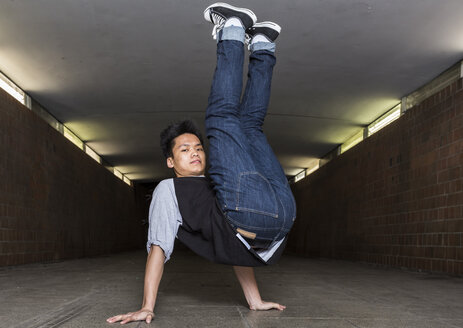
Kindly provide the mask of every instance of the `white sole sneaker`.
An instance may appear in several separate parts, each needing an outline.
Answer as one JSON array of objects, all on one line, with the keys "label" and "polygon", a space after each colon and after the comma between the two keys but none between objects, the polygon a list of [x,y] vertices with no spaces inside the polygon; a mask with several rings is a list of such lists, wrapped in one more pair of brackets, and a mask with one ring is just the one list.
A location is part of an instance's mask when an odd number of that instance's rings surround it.
[{"label": "white sole sneaker", "polygon": [[230,5],[226,3],[219,2],[211,5],[206,8],[204,12],[204,16],[205,20],[214,24],[221,24],[222,22],[216,21],[216,17],[213,16],[213,14],[221,16],[223,20],[233,17],[239,18],[242,22],[245,29],[253,25],[257,22],[257,18],[255,14],[250,10],[246,8],[241,8]]},{"label": "white sole sneaker", "polygon": [[270,28],[278,32],[279,34],[281,31],[281,26],[273,22],[267,21],[263,22],[256,23],[252,26],[255,27],[265,27]]},{"label": "white sole sneaker", "polygon": [[246,30],[246,33],[248,37],[247,39],[251,39],[256,35],[262,35],[266,37],[269,41],[274,42],[279,35],[281,31],[281,26],[273,22],[265,21],[267,22],[262,22],[254,24],[254,25]]}]

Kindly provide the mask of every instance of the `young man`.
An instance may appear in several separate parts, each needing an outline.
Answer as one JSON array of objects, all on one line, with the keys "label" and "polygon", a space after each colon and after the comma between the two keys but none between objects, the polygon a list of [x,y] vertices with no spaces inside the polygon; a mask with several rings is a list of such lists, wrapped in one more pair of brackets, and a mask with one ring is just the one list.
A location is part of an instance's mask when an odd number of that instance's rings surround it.
[{"label": "young man", "polygon": [[[252,267],[274,263],[280,256],[285,244],[286,238],[295,218],[295,203],[286,178],[281,167],[263,134],[262,127],[268,106],[272,73],[275,62],[275,41],[281,29],[277,24],[269,22],[256,23],[256,17],[252,11],[222,3],[216,3],[205,10],[204,15],[206,20],[214,24],[213,35],[217,40],[217,66],[214,76],[206,116],[206,131],[210,144],[210,180],[204,177],[206,158],[203,148],[201,135],[189,120],[172,125],[161,133],[161,143],[168,167],[174,170],[176,178],[162,181],[155,189],[150,209],[150,224],[147,247],[149,252],[146,267],[143,304],[139,311],[111,317],[107,321],[124,323],[140,320],[151,321],[164,264],[170,257],[176,237],[198,254],[212,261],[232,265],[250,308],[254,310],[285,309],[281,304],[262,301]],[[245,42],[249,43],[250,55],[248,79],[242,100],[243,49]]]}]

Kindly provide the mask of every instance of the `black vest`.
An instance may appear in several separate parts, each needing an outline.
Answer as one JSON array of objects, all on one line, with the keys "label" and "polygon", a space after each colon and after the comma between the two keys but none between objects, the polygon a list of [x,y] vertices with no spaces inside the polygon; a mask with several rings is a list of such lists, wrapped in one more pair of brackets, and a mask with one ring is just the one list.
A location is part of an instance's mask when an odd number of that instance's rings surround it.
[{"label": "black vest", "polygon": [[275,263],[280,257],[286,243],[286,239],[279,248],[267,262],[263,261],[253,249],[249,249],[236,237],[236,233],[224,216],[216,199],[211,183],[207,178],[201,177],[184,177],[182,178],[174,178],[174,183],[176,195],[183,222],[178,231],[177,236],[179,240],[197,254],[211,261],[218,263],[231,265],[255,267]]}]

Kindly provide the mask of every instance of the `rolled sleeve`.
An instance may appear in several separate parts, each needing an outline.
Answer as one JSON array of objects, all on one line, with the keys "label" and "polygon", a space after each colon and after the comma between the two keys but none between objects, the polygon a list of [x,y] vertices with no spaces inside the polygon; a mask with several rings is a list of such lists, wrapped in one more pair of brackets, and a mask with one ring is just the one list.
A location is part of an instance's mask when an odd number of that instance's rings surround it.
[{"label": "rolled sleeve", "polygon": [[179,210],[173,182],[172,178],[160,182],[153,192],[149,213],[149,223],[147,247],[147,251],[149,252],[152,245],[157,245],[164,251],[165,259],[165,263],[169,260],[173,251],[175,239],[177,234],[178,228],[182,223],[181,215]]}]

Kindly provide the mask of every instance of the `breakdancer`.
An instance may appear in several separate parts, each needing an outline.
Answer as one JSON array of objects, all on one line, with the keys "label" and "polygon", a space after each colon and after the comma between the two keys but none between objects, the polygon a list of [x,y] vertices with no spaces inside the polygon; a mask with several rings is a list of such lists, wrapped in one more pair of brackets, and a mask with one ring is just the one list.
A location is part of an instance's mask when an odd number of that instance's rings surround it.
[{"label": "breakdancer", "polygon": [[[239,8],[223,3],[216,3],[205,9],[204,18],[213,24],[213,36],[217,41],[217,65],[214,75],[205,118],[206,132],[210,145],[209,156],[210,166],[207,179],[205,175],[206,159],[201,134],[191,121],[185,121],[171,125],[161,133],[161,144],[168,167],[173,169],[176,178],[161,181],[154,191],[150,209],[150,223],[147,246],[148,256],[146,265],[143,304],[139,311],[113,316],[106,321],[124,323],[143,320],[149,323],[153,319],[155,303],[164,265],[170,258],[176,237],[196,253],[214,262],[232,265],[251,310],[285,309],[282,304],[262,301],[255,278],[253,267],[275,263],[283,251],[288,233],[294,221],[296,213],[295,202],[284,173],[265,137],[262,128],[269,101],[273,68],[275,64],[275,40],[282,29],[276,24],[271,22],[258,23],[255,14],[249,9]],[[249,45],[250,54],[247,85],[241,98],[245,42]]]}]

